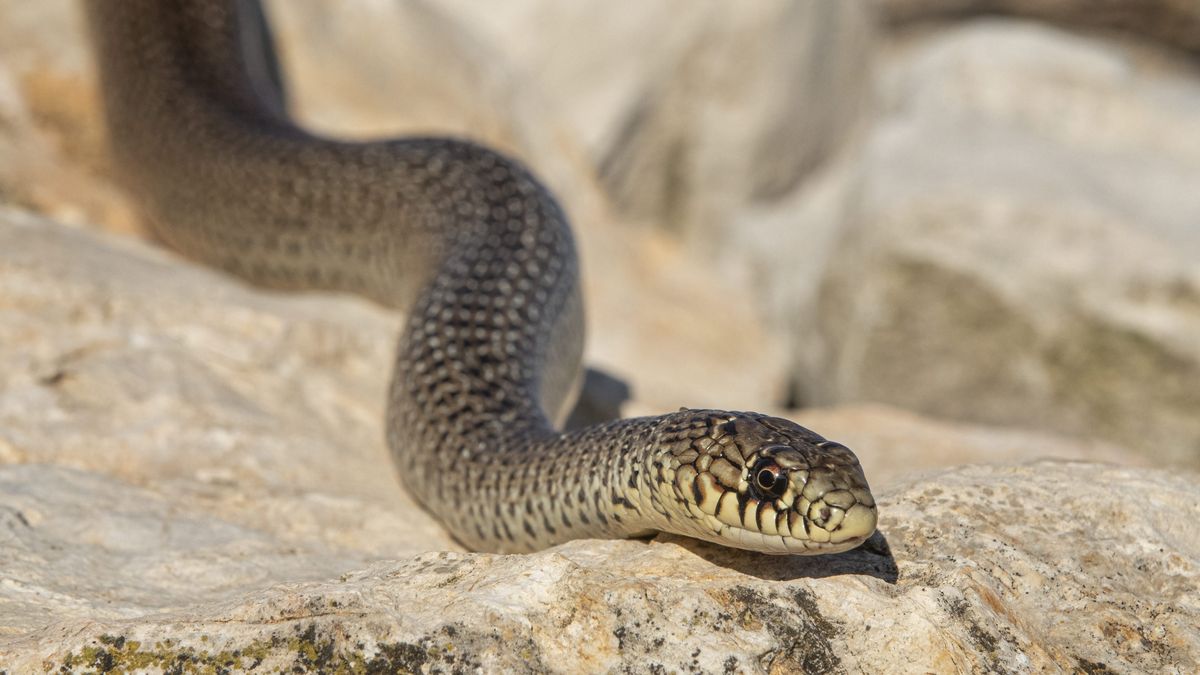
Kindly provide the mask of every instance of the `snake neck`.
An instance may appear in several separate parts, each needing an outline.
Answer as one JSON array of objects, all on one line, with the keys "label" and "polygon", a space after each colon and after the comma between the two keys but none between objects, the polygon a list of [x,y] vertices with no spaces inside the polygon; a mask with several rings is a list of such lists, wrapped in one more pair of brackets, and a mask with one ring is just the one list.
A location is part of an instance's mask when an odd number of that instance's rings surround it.
[{"label": "snake neck", "polygon": [[440,456],[433,462],[422,462],[413,456],[400,470],[410,491],[423,500],[443,505],[439,513],[456,539],[469,548],[502,552],[528,552],[577,538],[617,538],[651,535],[663,519],[654,517],[642,496],[654,453],[654,437],[660,423],[658,418],[630,418],[564,433],[554,432],[513,446],[487,433],[474,435],[474,440]]}]

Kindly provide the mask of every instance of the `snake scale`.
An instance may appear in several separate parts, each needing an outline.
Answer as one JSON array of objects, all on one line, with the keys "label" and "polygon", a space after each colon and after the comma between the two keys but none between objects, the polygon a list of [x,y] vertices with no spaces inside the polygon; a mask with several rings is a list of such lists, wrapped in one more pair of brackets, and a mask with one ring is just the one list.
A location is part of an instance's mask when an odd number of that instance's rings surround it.
[{"label": "snake scale", "polygon": [[387,442],[403,486],[465,546],[482,551],[525,552],[577,538],[638,537],[662,531],[768,553],[826,553],[854,548],[874,532],[877,509],[857,459],[849,449],[784,419],[756,413],[687,409],[659,416],[624,419],[567,432],[557,429],[579,380],[583,338],[583,311],[575,247],[564,212],[549,191],[521,164],[481,145],[459,139],[414,137],[367,142],[343,142],[314,136],[288,120],[282,85],[262,7],[250,0],[88,0],[87,7],[100,73],[114,165],[158,239],[187,256],[263,286],[282,289],[327,289],[353,292],[407,311],[386,406]]}]

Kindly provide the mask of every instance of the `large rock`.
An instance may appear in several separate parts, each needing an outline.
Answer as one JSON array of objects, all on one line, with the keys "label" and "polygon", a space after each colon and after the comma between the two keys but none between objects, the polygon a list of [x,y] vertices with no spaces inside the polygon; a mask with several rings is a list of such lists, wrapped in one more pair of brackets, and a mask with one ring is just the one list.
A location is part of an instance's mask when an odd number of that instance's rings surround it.
[{"label": "large rock", "polygon": [[[256,535],[217,522],[193,523],[187,511],[152,517],[144,509],[169,507],[158,490],[148,494],[108,480],[87,480],[62,470],[18,466],[0,472],[8,486],[38,483],[78,494],[72,505],[50,499],[50,514],[30,489],[0,493],[8,517],[1,521],[5,578],[7,638],[0,638],[0,659],[13,670],[159,669],[382,672],[452,669],[528,672],[567,672],[636,669],[714,672],[946,672],[1023,672],[1051,670],[1188,672],[1200,667],[1200,608],[1194,592],[1200,580],[1200,540],[1182,515],[1200,507],[1196,477],[1077,463],[1042,463],[1024,466],[967,468],[938,474],[881,494],[881,535],[848,554],[818,558],[760,556],[666,536],[644,542],[578,541],[527,557],[432,552],[354,569],[302,549],[278,553]],[[114,509],[94,509],[88,499],[107,498]]]},{"label": "large rock", "polygon": [[865,202],[831,265],[814,314],[798,319],[799,398],[805,402],[880,401],[950,418],[1042,428],[1110,439],[1164,462],[1200,464],[1200,190],[1200,82],[1160,60],[1037,25],[1007,20],[975,23],[922,37],[894,48],[881,75],[887,113],[869,143]]},{"label": "large rock", "polygon": [[[808,306],[839,228],[858,200],[859,138],[867,118],[875,17],[869,4],[790,0],[749,3],[698,2],[562,2],[526,0],[485,5],[457,0],[432,0],[428,3],[362,3],[346,7],[310,1],[271,3],[286,58],[296,79],[298,111],[312,125],[340,133],[388,133],[403,129],[463,130],[527,157],[574,209],[586,238],[592,218],[585,205],[610,202],[618,217],[685,243],[695,268],[749,297],[744,306],[765,316],[777,330]],[[579,170],[599,179],[603,193],[589,180],[569,180]]]},{"label": "large rock", "polygon": [[544,0],[522,0],[482,11],[477,4],[460,0],[436,1],[489,42],[584,142],[618,206],[623,212],[693,238],[715,249],[728,244],[727,222],[739,208],[771,202],[792,191],[832,156],[836,155],[860,119],[869,81],[873,13],[863,3],[827,3],[816,0],[772,0],[757,3],[671,2],[563,3]]},{"label": "large rock", "polygon": [[915,468],[983,458],[1078,457],[1121,452],[1023,432],[948,426],[879,408],[811,411],[800,420],[855,445],[880,491],[882,537],[851,554],[815,559],[759,556],[667,536],[645,542],[580,541],[527,557],[466,554],[397,487],[383,446],[380,408],[398,319],[353,298],[291,297],[256,291],[133,241],[68,228],[10,210],[0,216],[0,542],[0,661],[10,673],[36,670],[397,669],[471,668],[563,671],[632,668],[652,661],[667,670],[770,672],[968,667],[983,670],[1036,668],[1193,669],[1200,655],[1194,628],[1200,609],[1190,594],[1199,580],[1200,544],[1186,517],[1200,506],[1196,475],[1072,462],[966,468],[904,479]]},{"label": "large rock", "polygon": [[[122,478],[141,484],[149,467],[162,476],[240,485],[249,496],[273,485],[297,490],[335,487],[328,477],[335,466],[358,466],[340,492],[380,497],[383,510],[396,508],[394,477],[375,468],[390,465],[381,443],[382,405],[400,318],[354,298],[298,298],[253,292],[230,278],[183,263],[173,256],[132,241],[94,236],[11,210],[0,210],[0,287],[6,288],[0,331],[0,444],[13,462],[48,461],[84,468],[113,467]],[[610,326],[594,320],[591,328],[602,337],[589,349],[637,375],[630,380],[643,401],[665,401],[665,407],[714,405],[723,398],[753,407],[756,383],[740,379],[738,370],[758,360],[770,367],[764,352],[730,360],[744,336],[697,334],[688,328],[707,321],[721,292],[712,288],[690,301],[681,288],[694,292],[704,282],[685,275],[652,286],[644,280],[656,259],[631,250],[597,270],[615,278],[597,294],[590,285],[586,298],[622,320]],[[308,378],[307,364],[331,369]],[[724,381],[729,385],[703,392],[705,384]],[[618,307],[632,296],[647,304]],[[380,540],[381,550],[395,548],[399,542]],[[669,304],[672,310],[653,315],[652,308]]]},{"label": "large rock", "polygon": [[[786,386],[786,351],[781,337],[767,333],[750,303],[684,256],[679,245],[663,233],[635,231],[616,222],[581,147],[505,62],[478,41],[463,26],[422,3],[349,3],[333,12],[326,2],[268,2],[296,113],[305,124],[331,135],[361,137],[424,133],[460,135],[478,139],[521,158],[552,186],[572,217],[581,252],[588,305],[590,364],[636,388],[640,396],[674,401],[673,405],[708,406],[733,398],[758,409],[778,400]],[[50,213],[59,219],[130,231],[135,223],[130,206],[108,183],[92,73],[78,3],[50,0],[37,7],[0,5],[0,30],[13,30],[15,39],[0,44],[0,122],[0,174],[0,200]],[[717,304],[730,330],[697,330]],[[7,66],[30,86],[4,87]],[[55,144],[43,139],[59,137],[92,140]],[[665,363],[687,364],[686,372],[660,367]],[[38,87],[41,82],[73,82],[73,86]]]}]

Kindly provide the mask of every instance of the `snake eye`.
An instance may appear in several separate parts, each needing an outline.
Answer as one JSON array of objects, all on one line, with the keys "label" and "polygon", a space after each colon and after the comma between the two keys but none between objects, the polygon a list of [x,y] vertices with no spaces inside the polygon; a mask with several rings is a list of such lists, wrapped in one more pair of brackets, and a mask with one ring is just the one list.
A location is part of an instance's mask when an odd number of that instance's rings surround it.
[{"label": "snake eye", "polygon": [[778,465],[771,461],[767,460],[757,464],[753,471],[753,484],[766,497],[776,499],[782,496],[786,491],[788,484],[786,472]]}]

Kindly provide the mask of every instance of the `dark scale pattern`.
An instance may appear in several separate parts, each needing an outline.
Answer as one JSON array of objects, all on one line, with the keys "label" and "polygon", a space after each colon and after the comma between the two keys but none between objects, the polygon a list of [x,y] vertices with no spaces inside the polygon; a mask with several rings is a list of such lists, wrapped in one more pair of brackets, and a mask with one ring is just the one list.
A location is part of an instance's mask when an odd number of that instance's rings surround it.
[{"label": "dark scale pattern", "polygon": [[[777,552],[835,550],[866,538],[860,531],[833,543],[767,541],[757,533],[778,521],[740,478],[768,454],[796,476],[813,476],[808,486],[791,481],[805,495],[804,542],[814,515],[828,524],[853,506],[875,511],[857,462],[847,449],[820,449],[825,440],[785,420],[717,411],[684,411],[655,418],[623,420],[566,434],[557,431],[550,417],[560,418],[578,380],[583,330],[576,253],[564,213],[546,189],[523,166],[491,150],[462,140],[427,137],[352,144],[315,137],[289,122],[266,26],[257,3],[246,0],[88,0],[88,11],[98,54],[115,162],[160,239],[181,252],[261,285],[279,288],[319,288],[352,291],[410,312],[399,346],[388,404],[387,438],[404,485],[466,545],[481,550],[526,551],[578,537],[632,536],[665,529],[731,545]],[[718,492],[730,491],[749,532],[719,524],[731,516]],[[812,486],[830,493],[828,506]]]}]

